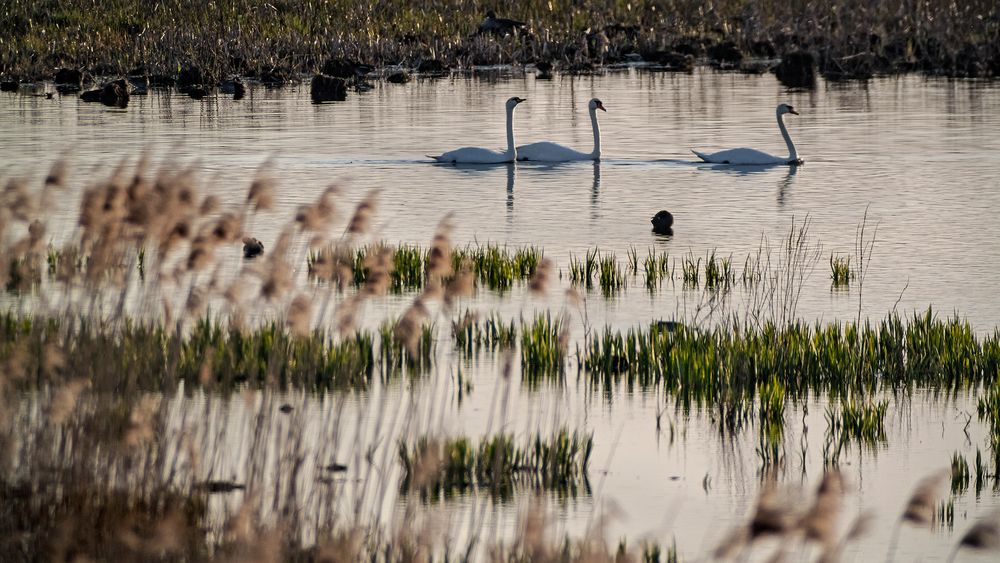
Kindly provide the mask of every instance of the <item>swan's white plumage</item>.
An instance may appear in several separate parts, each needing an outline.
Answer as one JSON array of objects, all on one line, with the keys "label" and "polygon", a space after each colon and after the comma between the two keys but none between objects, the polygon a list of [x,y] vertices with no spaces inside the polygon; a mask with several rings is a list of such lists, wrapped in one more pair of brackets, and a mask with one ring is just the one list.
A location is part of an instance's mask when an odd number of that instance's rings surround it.
[{"label": "swan's white plumage", "polygon": [[698,157],[707,162],[721,164],[752,165],[781,164],[786,164],[790,162],[788,158],[784,158],[771,155],[755,149],[745,148],[736,148],[709,154],[693,151]]},{"label": "swan's white plumage", "polygon": [[506,117],[507,149],[503,151],[496,151],[480,147],[463,147],[436,156],[432,155],[426,155],[439,162],[448,163],[489,164],[512,162],[516,160],[516,148],[514,142],[512,122],[513,110],[517,105],[526,100],[518,97],[512,97],[506,101]]},{"label": "swan's white plumage", "polygon": [[591,160],[599,160],[601,153],[600,131],[596,115],[596,109],[606,111],[601,100],[594,98],[587,103],[591,119],[594,136],[594,151],[586,153],[549,141],[542,141],[517,147],[517,160],[526,161],[549,162],[561,162]]},{"label": "swan's white plumage", "polygon": [[478,163],[483,164],[513,162],[513,157],[508,155],[506,151],[496,151],[480,147],[463,147],[436,156],[427,155],[439,162],[448,163]]},{"label": "swan's white plumage", "polygon": [[595,158],[589,153],[584,153],[559,144],[554,142],[546,141],[542,141],[517,147],[517,160],[522,161],[555,162],[562,162],[580,160],[592,160]]},{"label": "swan's white plumage", "polygon": [[745,148],[730,149],[708,154],[697,151],[691,151],[705,162],[718,164],[741,165],[759,165],[796,164],[801,162],[783,121],[783,115],[787,113],[798,115],[792,106],[785,104],[779,104],[776,109],[776,116],[780,131],[789,151],[789,157],[775,156],[755,149]]}]

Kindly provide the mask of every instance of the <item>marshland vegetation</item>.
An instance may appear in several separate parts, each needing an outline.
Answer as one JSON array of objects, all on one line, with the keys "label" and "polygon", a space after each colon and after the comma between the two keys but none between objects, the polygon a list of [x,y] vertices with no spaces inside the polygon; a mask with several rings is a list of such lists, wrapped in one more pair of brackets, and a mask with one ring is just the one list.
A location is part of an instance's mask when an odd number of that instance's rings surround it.
[{"label": "marshland vegetation", "polygon": [[[281,185],[263,174],[237,204],[213,200],[203,177],[122,166],[115,178],[87,177],[86,220],[60,230],[38,200],[42,182],[8,190],[4,257],[17,278],[4,293],[11,338],[3,343],[5,443],[31,443],[15,451],[7,497],[30,522],[43,522],[31,536],[36,547],[52,530],[62,530],[73,548],[96,556],[140,559],[156,552],[186,553],[187,559],[243,558],[251,549],[266,549],[287,560],[312,549],[355,549],[399,560],[429,544],[469,547],[463,541],[437,537],[421,526],[421,496],[403,489],[397,446],[413,447],[424,437],[525,446],[559,428],[594,438],[588,472],[591,490],[540,493],[549,510],[563,503],[591,506],[635,477],[613,461],[617,429],[609,419],[624,411],[635,412],[617,451],[648,449],[637,470],[651,483],[643,497],[665,487],[676,472],[687,489],[698,489],[702,468],[716,463],[694,459],[696,476],[673,457],[657,457],[649,439],[664,413],[663,451],[676,452],[697,439],[697,450],[750,453],[741,471],[705,469],[706,506],[731,493],[723,482],[768,483],[770,473],[795,479],[800,469],[818,479],[822,464],[839,465],[852,489],[912,440],[909,425],[950,439],[938,456],[921,459],[944,467],[958,448],[968,459],[970,482],[983,477],[977,501],[971,492],[933,497],[934,518],[953,501],[954,537],[927,536],[935,544],[960,545],[972,516],[984,513],[995,487],[995,446],[989,435],[996,335],[991,327],[967,322],[959,310],[858,311],[804,319],[797,298],[852,301],[870,298],[871,280],[829,293],[825,251],[799,220],[786,236],[759,247],[693,248],[630,241],[596,248],[590,288],[572,283],[567,252],[534,246],[538,261],[530,273],[515,269],[515,256],[526,244],[469,243],[456,235],[466,217],[431,217],[426,238],[384,234],[385,194],[304,188],[283,225],[280,212],[267,211]],[[515,535],[515,542],[494,546],[484,533],[483,551],[493,547],[513,560],[531,552],[559,560],[601,555],[608,560],[617,550],[618,527],[609,545],[597,527],[552,527],[542,540]],[[789,546],[803,536],[797,513],[776,508],[763,484],[759,512],[740,529],[755,541],[739,550],[763,551],[767,514],[775,515]],[[514,485],[507,499],[487,500],[488,487],[470,487],[454,499],[510,519],[514,503],[538,487]],[[627,524],[624,551],[637,557],[673,544],[673,527],[643,544]],[[73,167],[54,170],[46,191],[60,199],[81,183]],[[254,234],[265,240],[265,254],[251,261],[242,260],[241,235]],[[620,352],[592,354],[592,344],[605,332],[622,341]],[[653,305],[610,321],[602,310],[648,300]],[[698,557],[706,544],[693,544],[676,531],[682,555]],[[456,420],[450,415],[456,403],[488,414]],[[624,286],[605,295],[601,263]],[[168,212],[143,220],[143,196]],[[524,512],[526,526],[550,518],[542,508]],[[803,460],[798,452],[806,424],[814,437]],[[461,518],[453,529],[480,529],[481,518]],[[684,286],[685,261],[696,265],[697,283]],[[662,304],[676,296],[698,304],[687,310]],[[355,438],[361,419],[378,439]],[[829,541],[846,549],[870,536]],[[587,415],[562,415],[580,401]],[[331,248],[332,262],[308,258]],[[404,512],[404,526],[393,522],[393,509]],[[641,356],[643,345],[667,357]],[[849,421],[842,405],[859,407]],[[808,502],[778,502],[778,506],[807,506]]]},{"label": "marshland vegetation", "polygon": [[525,21],[526,27],[511,35],[478,32],[488,5],[469,0],[363,3],[340,1],[279,1],[263,4],[241,0],[200,3],[172,1],[115,2],[11,0],[0,14],[0,28],[7,30],[0,46],[0,74],[7,80],[52,78],[56,68],[79,69],[94,77],[133,74],[154,77],[154,81],[212,85],[236,74],[275,84],[320,71],[353,77],[358,62],[377,67],[398,66],[434,73],[477,65],[541,63],[572,71],[590,71],[597,65],[642,59],[665,69],[689,70],[691,57],[709,59],[714,65],[758,72],[768,65],[746,64],[744,58],[785,58],[778,75],[794,84],[807,84],[814,65],[829,78],[867,78],[876,73],[918,71],[955,76],[996,76],[1000,70],[998,46],[1000,15],[995,3],[984,0],[913,2],[901,0],[873,4],[858,1],[782,3],[715,2],[708,11],[701,2],[601,1],[586,4],[530,0],[504,5],[499,15]]}]

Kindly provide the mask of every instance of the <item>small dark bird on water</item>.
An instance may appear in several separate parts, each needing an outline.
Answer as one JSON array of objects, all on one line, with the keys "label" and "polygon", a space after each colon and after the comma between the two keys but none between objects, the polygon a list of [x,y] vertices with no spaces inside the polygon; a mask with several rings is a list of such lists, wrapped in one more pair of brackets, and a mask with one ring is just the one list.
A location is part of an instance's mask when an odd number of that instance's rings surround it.
[{"label": "small dark bird on water", "polygon": [[264,250],[264,246],[262,242],[253,237],[245,237],[243,240],[244,246],[243,248],[244,258],[248,259],[252,259],[263,254]]},{"label": "small dark bird on water", "polygon": [[672,235],[673,215],[668,211],[662,210],[657,212],[651,220],[653,227],[653,232],[658,234],[667,235]]},{"label": "small dark bird on water", "polygon": [[515,34],[517,30],[526,26],[524,22],[503,18],[497,18],[495,12],[491,10],[486,12],[486,17],[480,25],[478,30],[479,34],[491,34],[503,36],[508,35]]}]

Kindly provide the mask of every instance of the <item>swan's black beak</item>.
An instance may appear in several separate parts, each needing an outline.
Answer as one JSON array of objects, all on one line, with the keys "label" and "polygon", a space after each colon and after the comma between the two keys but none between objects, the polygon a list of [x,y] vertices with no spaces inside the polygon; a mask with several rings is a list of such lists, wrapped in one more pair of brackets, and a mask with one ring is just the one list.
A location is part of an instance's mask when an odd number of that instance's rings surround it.
[{"label": "swan's black beak", "polygon": [[519,98],[518,96],[517,101],[517,103],[522,103],[528,100],[525,98]]},{"label": "swan's black beak", "polygon": [[789,113],[794,115],[798,115],[800,114],[791,107],[789,107],[788,112]]},{"label": "swan's black beak", "polygon": [[603,105],[603,103],[598,101],[596,106],[598,110],[599,109],[606,112],[607,111]]}]

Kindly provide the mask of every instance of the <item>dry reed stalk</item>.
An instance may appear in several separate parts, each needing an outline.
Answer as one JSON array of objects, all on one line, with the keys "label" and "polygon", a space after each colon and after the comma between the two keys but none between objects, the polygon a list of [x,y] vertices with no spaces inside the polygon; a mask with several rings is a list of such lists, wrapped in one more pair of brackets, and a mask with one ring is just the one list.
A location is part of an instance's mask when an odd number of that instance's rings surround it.
[{"label": "dry reed stalk", "polygon": [[76,407],[80,394],[91,385],[89,379],[78,378],[68,382],[57,389],[54,394],[47,412],[49,422],[56,426],[61,426],[69,419]]},{"label": "dry reed stalk", "polygon": [[892,561],[894,556],[899,535],[903,522],[918,526],[933,526],[935,519],[935,503],[944,490],[944,486],[951,473],[945,469],[920,480],[908,500],[903,512],[897,521],[890,538],[887,557],[887,561]]},{"label": "dry reed stalk", "polygon": [[155,418],[160,407],[161,397],[147,394],[140,399],[137,405],[133,407],[123,439],[124,444],[131,449],[152,441],[156,437],[157,431]]},{"label": "dry reed stalk", "polygon": [[451,276],[453,272],[452,247],[450,240],[450,235],[452,228],[452,214],[448,213],[439,223],[427,257],[427,281],[429,286],[441,287],[445,278]]},{"label": "dry reed stalk", "polygon": [[302,337],[308,336],[311,330],[312,312],[312,307],[310,298],[304,294],[300,294],[293,299],[289,307],[287,315],[287,325],[294,335]]},{"label": "dry reed stalk", "polygon": [[995,512],[987,518],[979,521],[975,524],[964,534],[959,542],[959,547],[964,547],[981,550],[1000,550],[1000,514]]},{"label": "dry reed stalk", "polygon": [[60,158],[52,166],[44,181],[44,186],[47,188],[61,189],[66,187],[67,170],[68,166],[66,161],[64,158]]},{"label": "dry reed stalk", "polygon": [[549,279],[554,268],[553,262],[548,258],[543,258],[536,269],[529,282],[529,289],[533,294],[541,296],[547,293],[549,284]]},{"label": "dry reed stalk", "polygon": [[272,210],[274,206],[275,188],[275,181],[270,171],[270,161],[263,164],[258,170],[248,192],[247,199],[247,204],[252,212],[267,211]]},{"label": "dry reed stalk", "polygon": [[475,274],[468,264],[463,264],[448,283],[444,291],[444,301],[446,308],[451,308],[458,299],[473,296],[475,289]]},{"label": "dry reed stalk", "polygon": [[[368,271],[364,287],[362,291],[368,296],[384,295],[388,290],[391,284],[392,279],[391,275],[393,270],[392,252],[389,248],[383,247],[376,252],[365,257],[364,266]],[[346,265],[338,272],[342,275],[345,274]],[[338,285],[343,283],[340,279]]]},{"label": "dry reed stalk", "polygon": [[268,259],[261,262],[263,279],[261,287],[261,296],[270,301],[282,300],[292,286],[292,270],[286,259],[291,246],[292,236],[291,232],[286,228],[280,235],[273,251],[268,255]]},{"label": "dry reed stalk", "polygon": [[319,542],[315,550],[315,561],[325,563],[353,563],[362,559],[364,544],[364,532],[355,526],[347,530],[336,532],[330,537]]},{"label": "dry reed stalk", "polygon": [[380,190],[374,189],[369,192],[356,208],[347,226],[347,234],[354,236],[360,236],[365,234],[370,228],[371,219],[377,208],[377,203]]},{"label": "dry reed stalk", "polygon": [[417,354],[421,333],[421,327],[423,320],[427,318],[429,312],[426,306],[423,296],[417,298],[401,317],[397,323],[393,331],[393,336],[397,343],[405,347],[412,357]]},{"label": "dry reed stalk", "polygon": [[943,471],[924,478],[919,482],[909,499],[900,520],[919,526],[929,526],[934,524],[935,504],[938,498],[943,492],[948,476],[947,472]]},{"label": "dry reed stalk", "polygon": [[333,201],[335,195],[339,194],[339,189],[335,186],[330,186],[324,191],[313,205],[300,207],[296,214],[295,220],[302,230],[318,233],[325,233],[329,228],[335,219],[336,211]]},{"label": "dry reed stalk", "polygon": [[341,335],[345,335],[355,330],[361,306],[364,300],[363,294],[358,293],[343,301],[337,309],[335,317],[335,325],[337,330]]},{"label": "dry reed stalk", "polygon": [[837,547],[836,531],[842,505],[843,493],[843,477],[841,473],[831,469],[824,476],[818,489],[814,503],[803,519],[802,524],[806,537],[819,543],[824,552],[830,552]]}]

